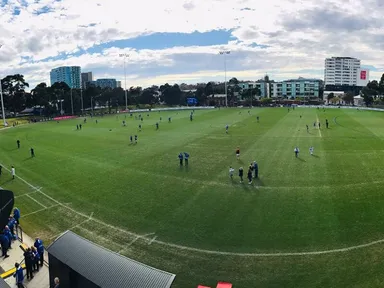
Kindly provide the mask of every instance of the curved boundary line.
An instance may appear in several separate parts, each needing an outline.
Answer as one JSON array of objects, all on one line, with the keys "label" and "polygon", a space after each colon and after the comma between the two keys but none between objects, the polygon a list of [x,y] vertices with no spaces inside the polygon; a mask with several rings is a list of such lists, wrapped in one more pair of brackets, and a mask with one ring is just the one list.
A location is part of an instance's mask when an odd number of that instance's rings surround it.
[{"label": "curved boundary line", "polygon": [[[346,252],[359,249],[368,247],[379,244],[384,242],[384,239],[382,239],[363,244],[341,248],[326,250],[317,251],[295,252],[267,253],[243,253],[202,249],[185,246],[180,245],[149,238],[142,235],[137,234],[109,224],[97,219],[92,217],[92,220],[99,224],[134,237],[139,237],[148,241],[151,241],[151,244],[155,243],[161,245],[170,247],[186,251],[191,251],[201,253],[217,255],[235,256],[244,257],[275,257],[298,256],[306,256],[315,255],[330,254]],[[57,206],[61,206],[82,217],[89,218],[89,215],[77,211],[65,204],[60,202],[40,190],[39,192],[43,195],[57,204]],[[25,180],[16,174],[16,177],[32,188],[36,190],[38,189],[30,183]],[[5,170],[10,171],[9,169],[4,166],[1,164]]]}]

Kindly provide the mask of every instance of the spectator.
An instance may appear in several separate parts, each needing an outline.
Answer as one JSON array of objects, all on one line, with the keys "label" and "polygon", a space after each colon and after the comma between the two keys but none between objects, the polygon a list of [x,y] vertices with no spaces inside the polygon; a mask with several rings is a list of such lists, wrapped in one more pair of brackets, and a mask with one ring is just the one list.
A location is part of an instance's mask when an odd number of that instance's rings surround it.
[{"label": "spectator", "polygon": [[54,280],[54,288],[59,288],[59,286],[60,282],[59,284],[60,281],[58,277],[57,276]]},{"label": "spectator", "polygon": [[39,255],[40,262],[40,266],[43,266],[44,260],[44,250],[43,241],[41,239],[37,238],[35,239],[34,248],[35,246]]},{"label": "spectator", "polygon": [[10,216],[12,217],[9,217],[9,219],[8,226],[11,231],[12,235],[14,236],[16,234],[14,228],[14,227],[16,223],[16,219],[15,221],[14,217]]},{"label": "spectator", "polygon": [[25,288],[25,286],[23,284],[24,279],[23,270],[19,263],[15,263],[16,272],[15,273],[13,276],[16,278],[17,287],[20,288]]},{"label": "spectator", "polygon": [[40,256],[36,248],[37,247],[31,246],[31,250],[33,254],[34,258],[33,256],[33,271],[36,272],[34,271],[38,272],[39,270],[39,264]]},{"label": "spectator", "polygon": [[13,238],[13,236],[8,226],[5,226],[4,231],[3,229],[3,234],[8,238],[9,242],[9,249],[12,249],[11,245]]},{"label": "spectator", "polygon": [[13,216],[16,221],[17,225],[21,224],[20,223],[19,221],[20,217],[20,211],[16,206],[13,211]]},{"label": "spectator", "polygon": [[24,255],[26,267],[27,274],[27,278],[28,280],[30,279],[32,280],[34,278],[32,268],[33,268],[33,264],[34,258],[33,254],[30,248],[29,248],[25,251]]},{"label": "spectator", "polygon": [[9,246],[9,241],[7,236],[3,234],[0,234],[0,240],[2,251],[2,257],[4,257],[4,259],[9,257],[9,255],[7,253]]}]

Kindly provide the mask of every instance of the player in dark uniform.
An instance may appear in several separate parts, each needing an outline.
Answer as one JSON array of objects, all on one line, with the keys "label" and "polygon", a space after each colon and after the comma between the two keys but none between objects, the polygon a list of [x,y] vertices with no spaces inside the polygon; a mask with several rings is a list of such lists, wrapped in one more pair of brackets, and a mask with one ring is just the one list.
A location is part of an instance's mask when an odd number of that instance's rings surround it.
[{"label": "player in dark uniform", "polygon": [[30,149],[31,157],[35,157],[34,149],[32,148]]},{"label": "player in dark uniform", "polygon": [[17,146],[19,150],[20,148],[20,140],[17,140]]},{"label": "player in dark uniform", "polygon": [[243,174],[244,172],[242,167],[240,167],[239,170],[240,183],[243,183]]}]

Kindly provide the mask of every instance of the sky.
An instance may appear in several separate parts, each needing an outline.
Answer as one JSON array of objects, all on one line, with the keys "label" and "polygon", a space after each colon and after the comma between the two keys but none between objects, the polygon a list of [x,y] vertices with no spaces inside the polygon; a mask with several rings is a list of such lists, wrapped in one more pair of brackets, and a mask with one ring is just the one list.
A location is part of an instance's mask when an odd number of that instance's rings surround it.
[{"label": "sky", "polygon": [[[234,77],[244,80],[257,80],[267,74],[275,81],[304,77],[323,79],[325,58],[335,56],[355,57],[362,60],[362,66],[369,68],[371,80],[380,78],[384,71],[384,18],[381,14],[384,9],[384,0],[169,0],[82,0],[0,0],[0,77],[18,73],[23,74],[32,89],[41,81],[50,85],[49,73],[52,68],[63,66],[81,66],[83,72],[93,71],[94,78],[115,78],[121,81],[124,88],[124,65],[126,69],[126,87],[137,86],[145,87],[167,83],[198,83],[212,81],[224,81],[226,69],[227,79]],[[228,55],[220,55],[219,51],[231,51]]]}]

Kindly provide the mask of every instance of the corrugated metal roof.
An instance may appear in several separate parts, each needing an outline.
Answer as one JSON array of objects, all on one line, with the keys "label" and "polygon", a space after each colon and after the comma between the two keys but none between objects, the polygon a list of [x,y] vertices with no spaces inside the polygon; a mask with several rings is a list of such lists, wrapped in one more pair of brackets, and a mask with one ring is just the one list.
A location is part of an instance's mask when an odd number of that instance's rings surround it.
[{"label": "corrugated metal roof", "polygon": [[81,275],[102,288],[114,288],[118,287],[133,288],[169,288],[174,280],[175,275],[146,265],[108,250],[89,241],[70,231],[67,231],[48,247],[46,251]]},{"label": "corrugated metal roof", "polygon": [[10,288],[10,287],[5,281],[5,280],[0,277],[0,288]]}]

